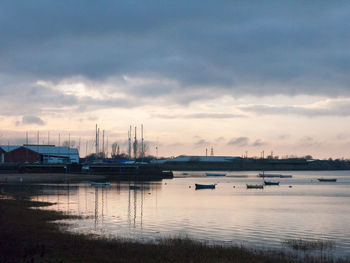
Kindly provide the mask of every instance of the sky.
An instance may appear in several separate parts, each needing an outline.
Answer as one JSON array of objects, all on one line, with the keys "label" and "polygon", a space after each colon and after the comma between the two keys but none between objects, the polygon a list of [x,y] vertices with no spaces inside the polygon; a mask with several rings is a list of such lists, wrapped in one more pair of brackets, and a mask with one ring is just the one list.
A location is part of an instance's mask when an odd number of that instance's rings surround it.
[{"label": "sky", "polygon": [[129,126],[137,126],[138,138],[141,124],[144,124],[144,136],[151,154],[160,156],[203,155],[213,147],[214,155],[257,156],[272,154],[279,157],[311,155],[316,158],[350,158],[350,1],[182,1],[148,1],[30,0],[24,1],[2,0],[0,7],[0,144],[21,144],[26,142],[27,131],[30,143],[36,143],[38,130],[40,143],[58,143],[58,139],[81,142],[80,152],[82,156],[93,151],[96,124],[105,131],[109,147],[114,142],[119,143],[125,152]]}]

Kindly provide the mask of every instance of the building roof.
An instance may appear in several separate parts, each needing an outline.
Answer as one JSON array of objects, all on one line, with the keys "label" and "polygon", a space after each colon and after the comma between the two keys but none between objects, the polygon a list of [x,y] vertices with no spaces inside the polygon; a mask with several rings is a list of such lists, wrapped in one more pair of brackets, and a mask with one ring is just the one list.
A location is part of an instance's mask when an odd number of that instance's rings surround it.
[{"label": "building roof", "polygon": [[8,152],[10,152],[18,148],[23,147],[21,146],[6,145],[0,145],[0,147],[3,151]]},{"label": "building roof", "polygon": [[65,155],[79,155],[78,150],[79,149],[66,147],[65,146],[61,146],[57,147],[53,145],[25,145],[24,147],[44,155],[60,155],[58,156]]},{"label": "building roof", "polygon": [[79,155],[78,149],[74,148],[64,147],[66,146],[61,146],[57,147],[53,145],[22,145],[24,146],[18,145],[14,146],[4,145],[0,145],[0,149],[1,148],[6,152],[10,152],[17,149],[21,147],[23,147],[43,155],[55,155],[59,156],[72,155]]}]

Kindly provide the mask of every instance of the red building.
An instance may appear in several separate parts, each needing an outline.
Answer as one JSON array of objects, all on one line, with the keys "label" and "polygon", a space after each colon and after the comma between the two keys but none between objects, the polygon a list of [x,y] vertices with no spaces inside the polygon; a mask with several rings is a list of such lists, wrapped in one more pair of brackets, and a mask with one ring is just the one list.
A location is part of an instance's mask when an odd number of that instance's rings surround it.
[{"label": "red building", "polygon": [[22,146],[11,151],[7,152],[0,148],[0,155],[5,157],[4,158],[3,162],[41,162],[43,158],[42,155],[36,152]]}]

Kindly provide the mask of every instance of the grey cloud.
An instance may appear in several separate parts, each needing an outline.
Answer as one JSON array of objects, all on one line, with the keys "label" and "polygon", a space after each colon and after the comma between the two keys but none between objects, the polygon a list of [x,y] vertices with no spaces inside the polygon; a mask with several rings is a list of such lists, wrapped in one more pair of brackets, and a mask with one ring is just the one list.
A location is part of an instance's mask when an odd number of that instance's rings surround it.
[{"label": "grey cloud", "polygon": [[336,99],[334,100],[329,100],[318,103],[307,105],[278,106],[276,105],[255,105],[243,106],[239,107],[242,111],[255,113],[260,115],[264,114],[273,115],[283,115],[287,114],[307,116],[311,117],[334,116],[339,116],[346,117],[350,116],[350,99]]},{"label": "grey cloud", "polygon": [[[212,98],[224,95],[239,96],[248,94],[260,96],[274,94],[294,95],[299,94],[311,94],[331,96],[350,95],[350,55],[348,51],[350,44],[350,37],[348,33],[348,14],[350,10],[350,3],[346,1],[330,2],[332,1],[304,2],[287,1],[279,2],[264,2],[228,1],[218,4],[214,1],[177,1],[167,5],[161,1],[151,1],[146,4],[123,1],[112,1],[102,0],[97,3],[80,0],[72,2],[66,1],[31,1],[19,2],[7,0],[1,2],[0,29],[0,73],[27,78],[57,80],[78,75],[94,80],[102,82],[112,76],[120,79],[125,75],[150,78],[156,80],[149,85],[140,84],[128,88],[126,92],[142,96],[155,97],[169,94],[180,103],[185,104],[202,98],[200,94],[202,90],[209,89],[208,95]],[[174,85],[164,85],[163,79],[170,80]]]},{"label": "grey cloud", "polygon": [[25,125],[31,125],[33,124],[42,126],[46,124],[45,123],[40,117],[34,116],[23,116],[22,120],[22,124]]},{"label": "grey cloud", "polygon": [[206,146],[210,144],[210,142],[203,139],[202,139],[198,140],[198,141],[194,143],[195,148],[198,148]]},{"label": "grey cloud", "polygon": [[186,119],[223,119],[238,118],[245,117],[245,116],[240,114],[220,113],[196,113],[194,114],[179,114],[175,115],[169,114],[157,114],[151,115],[154,117],[168,119],[179,119],[177,118]]},{"label": "grey cloud", "polygon": [[299,141],[299,144],[303,146],[303,147],[320,146],[322,143],[317,140],[316,138],[308,136],[306,136],[302,137]]},{"label": "grey cloud", "polygon": [[237,137],[239,138],[234,138],[230,140],[227,144],[230,146],[245,147],[245,146],[258,147],[265,145],[265,143],[260,139],[255,140],[253,143],[250,143],[250,139],[247,137]]},{"label": "grey cloud", "polygon": [[284,140],[291,138],[290,137],[290,135],[288,134],[282,134],[278,136],[279,139]]},{"label": "grey cloud", "polygon": [[255,141],[252,143],[253,148],[254,147],[259,147],[264,145],[266,143],[262,142],[263,141],[259,139]]},{"label": "grey cloud", "polygon": [[240,137],[232,139],[228,142],[229,145],[243,147],[243,146],[247,146],[249,142],[249,138],[247,137]]}]

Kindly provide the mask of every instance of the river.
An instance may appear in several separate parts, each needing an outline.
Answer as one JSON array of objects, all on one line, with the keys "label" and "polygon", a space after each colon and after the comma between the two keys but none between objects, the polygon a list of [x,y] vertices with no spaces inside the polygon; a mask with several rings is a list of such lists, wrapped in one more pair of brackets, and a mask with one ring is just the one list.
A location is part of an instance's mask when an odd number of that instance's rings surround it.
[{"label": "river", "polygon": [[[43,185],[42,193],[34,197],[33,200],[55,202],[56,204],[48,208],[85,217],[81,220],[69,220],[68,231],[93,234],[104,236],[134,239],[144,242],[154,242],[165,237],[187,237],[213,244],[234,245],[266,249],[282,249],[284,241],[300,239],[307,240],[323,240],[334,243],[331,253],[337,256],[350,256],[350,171],[302,171],[272,172],[292,175],[292,178],[272,178],[268,180],[279,181],[280,186],[266,186],[262,189],[247,189],[246,184],[261,184],[263,180],[257,177],[258,172],[251,171],[250,172],[226,172],[226,177],[207,177],[204,172],[175,172],[175,178],[158,182],[112,182],[108,187],[94,187],[89,183],[65,185]],[[207,184],[216,184],[216,189],[195,190],[194,183]],[[319,182],[317,178],[336,178],[337,182]],[[138,188],[130,190],[130,185]]]}]

